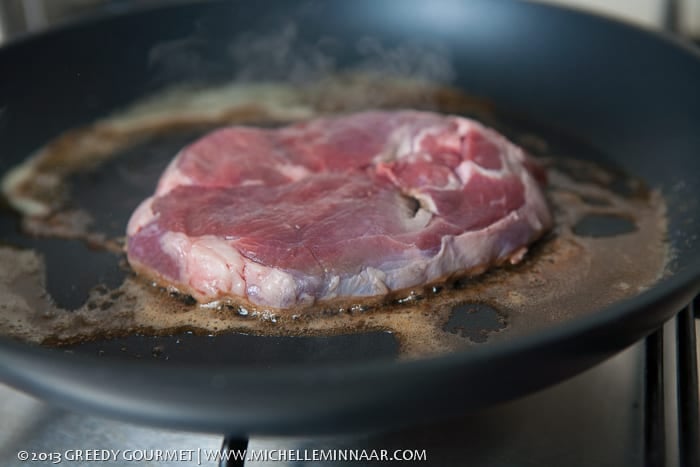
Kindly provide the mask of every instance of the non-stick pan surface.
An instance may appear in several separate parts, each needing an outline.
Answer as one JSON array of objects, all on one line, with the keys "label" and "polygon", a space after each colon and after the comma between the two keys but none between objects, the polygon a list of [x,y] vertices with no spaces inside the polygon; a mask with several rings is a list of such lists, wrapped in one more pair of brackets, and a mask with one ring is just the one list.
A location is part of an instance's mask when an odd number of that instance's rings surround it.
[{"label": "non-stick pan surface", "polygon": [[[417,1],[365,0],[350,2],[198,2],[83,23],[11,44],[0,52],[0,173],[61,132],[91,121],[167,85],[182,82],[223,80],[233,73],[225,57],[232,39],[243,32],[272,30],[291,20],[304,40],[333,37],[338,68],[352,61],[358,38],[379,38],[384,45],[423,41],[438,44],[453,60],[454,83],[471,93],[489,98],[495,105],[596,149],[581,157],[599,157],[638,176],[663,193],[668,203],[669,240],[674,253],[669,275],[650,290],[599,312],[516,338],[434,358],[403,362],[395,361],[396,343],[385,333],[327,338],[258,338],[250,336],[203,338],[180,336],[185,349],[177,359],[134,358],[150,345],[142,337],[103,346],[107,353],[99,358],[89,346],[72,352],[36,347],[6,339],[0,340],[0,378],[18,388],[67,407],[155,425],[232,433],[323,433],[384,428],[463,412],[522,395],[576,374],[620,350],[660,325],[695,295],[700,287],[700,266],[698,202],[700,198],[700,55],[672,40],[619,23],[569,11],[528,3],[486,0],[427,2]],[[15,217],[2,215],[2,241],[40,248],[48,261],[50,291],[58,302],[71,305],[95,282],[118,283],[122,273],[109,261],[78,243],[41,240],[30,246],[18,231]],[[187,44],[182,59],[190,65],[154,70],[154,49],[165,44]],[[104,202],[105,226],[122,216],[114,198],[92,197],[95,210]],[[126,207],[147,193],[126,193],[120,198]],[[87,271],[77,283],[68,271]],[[127,359],[115,346],[131,348]]]}]

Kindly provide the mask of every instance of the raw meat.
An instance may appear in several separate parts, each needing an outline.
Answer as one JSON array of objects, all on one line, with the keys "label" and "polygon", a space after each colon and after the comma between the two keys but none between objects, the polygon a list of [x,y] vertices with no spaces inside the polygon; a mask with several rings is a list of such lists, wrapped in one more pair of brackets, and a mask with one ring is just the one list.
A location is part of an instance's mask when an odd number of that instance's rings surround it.
[{"label": "raw meat", "polygon": [[541,187],[547,178],[543,169],[519,148],[491,129],[466,118],[414,111],[370,112],[312,120],[278,129],[233,127],[217,130],[182,150],[162,175],[154,195],[139,205],[128,224],[128,260],[136,271],[191,295],[203,303],[229,298],[240,299],[265,307],[289,308],[337,298],[373,296],[441,280],[456,274],[478,274],[492,265],[520,261],[528,246],[551,226],[551,217]]}]

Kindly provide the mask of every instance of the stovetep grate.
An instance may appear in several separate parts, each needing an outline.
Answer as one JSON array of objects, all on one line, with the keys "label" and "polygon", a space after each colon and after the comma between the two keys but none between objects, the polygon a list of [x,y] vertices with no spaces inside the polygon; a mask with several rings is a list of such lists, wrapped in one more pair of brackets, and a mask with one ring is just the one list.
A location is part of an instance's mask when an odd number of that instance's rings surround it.
[{"label": "stovetep grate", "polygon": [[[678,437],[678,458],[680,467],[700,467],[699,389],[696,326],[695,321],[700,318],[700,298],[696,299],[679,313],[676,318],[676,363],[677,401],[676,405]],[[664,358],[663,329],[659,329],[646,339],[645,398],[644,426],[645,430],[645,466],[666,466],[668,440],[666,434],[667,428],[666,399],[668,395],[664,394]]]},{"label": "stovetep grate", "polygon": [[695,321],[700,317],[699,308],[700,300],[697,300],[680,314],[677,321],[677,338],[678,363],[677,367],[678,383],[678,401],[681,465],[688,466],[700,466],[700,429],[699,422],[700,406],[699,401],[700,395],[698,375],[698,352]]}]

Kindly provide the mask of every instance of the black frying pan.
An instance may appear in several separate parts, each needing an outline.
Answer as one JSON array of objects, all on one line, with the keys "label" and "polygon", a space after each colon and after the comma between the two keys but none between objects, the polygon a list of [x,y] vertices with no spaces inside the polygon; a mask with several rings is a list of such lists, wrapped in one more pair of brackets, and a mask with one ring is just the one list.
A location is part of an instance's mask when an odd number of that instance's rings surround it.
[{"label": "black frying pan", "polygon": [[[452,56],[457,86],[489,99],[497,106],[596,148],[592,154],[637,175],[665,194],[669,207],[669,240],[675,252],[671,275],[646,292],[595,313],[513,339],[429,359],[398,363],[393,357],[397,345],[385,333],[329,338],[260,338],[239,335],[210,338],[185,335],[186,347],[173,360],[121,356],[118,347],[127,346],[132,356],[152,346],[147,337],[104,343],[105,356],[94,356],[95,347],[78,347],[71,352],[35,347],[6,339],[0,340],[0,377],[7,383],[62,406],[155,425],[230,433],[323,433],[384,428],[464,412],[531,392],[576,374],[629,345],[663,323],[694,296],[700,288],[700,266],[698,201],[700,192],[700,55],[671,39],[608,20],[546,6],[510,1],[417,1],[365,0],[314,2],[198,2],[78,24],[12,44],[0,50],[0,171],[6,170],[62,131],[91,121],[161,87],[183,81],[224,79],[232,73],[225,59],[226,45],[241,31],[268,31],[292,17],[305,40],[328,35],[338,39],[337,63],[352,63],[355,43],[362,36],[373,36],[388,44],[419,39],[439,44]],[[121,274],[114,264],[79,244],[26,239],[16,231],[16,219],[6,213],[2,218],[2,240],[42,249],[49,264],[49,290],[59,302],[81,301],[78,295],[97,281],[118,283]],[[154,73],[150,51],[162,42],[194,37],[194,55],[204,59],[175,73]],[[91,196],[110,222],[125,216],[106,199]],[[172,154],[174,148],[166,145],[161,151]]]}]

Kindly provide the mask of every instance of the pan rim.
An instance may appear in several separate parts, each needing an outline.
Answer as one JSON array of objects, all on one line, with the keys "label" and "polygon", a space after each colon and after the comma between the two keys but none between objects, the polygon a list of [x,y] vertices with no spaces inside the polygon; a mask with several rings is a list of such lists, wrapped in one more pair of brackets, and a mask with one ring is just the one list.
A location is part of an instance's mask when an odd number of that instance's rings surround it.
[{"label": "pan rim", "polygon": [[[228,4],[227,0],[171,0],[166,4],[143,4],[124,11],[90,13],[83,15],[76,19],[69,19],[49,26],[39,31],[28,33],[23,33],[0,44],[0,55],[11,49],[22,47],[31,42],[49,39],[53,35],[62,33],[85,26],[97,26],[101,23],[117,20],[152,12],[187,7],[210,7],[218,4],[223,5]],[[488,0],[515,5],[524,8],[543,9],[586,18],[590,20],[634,31],[636,33],[654,37],[666,44],[680,49],[694,57],[700,59],[700,49],[677,35],[662,29],[654,29],[618,16],[606,16],[572,5],[543,3],[539,0]]]}]

